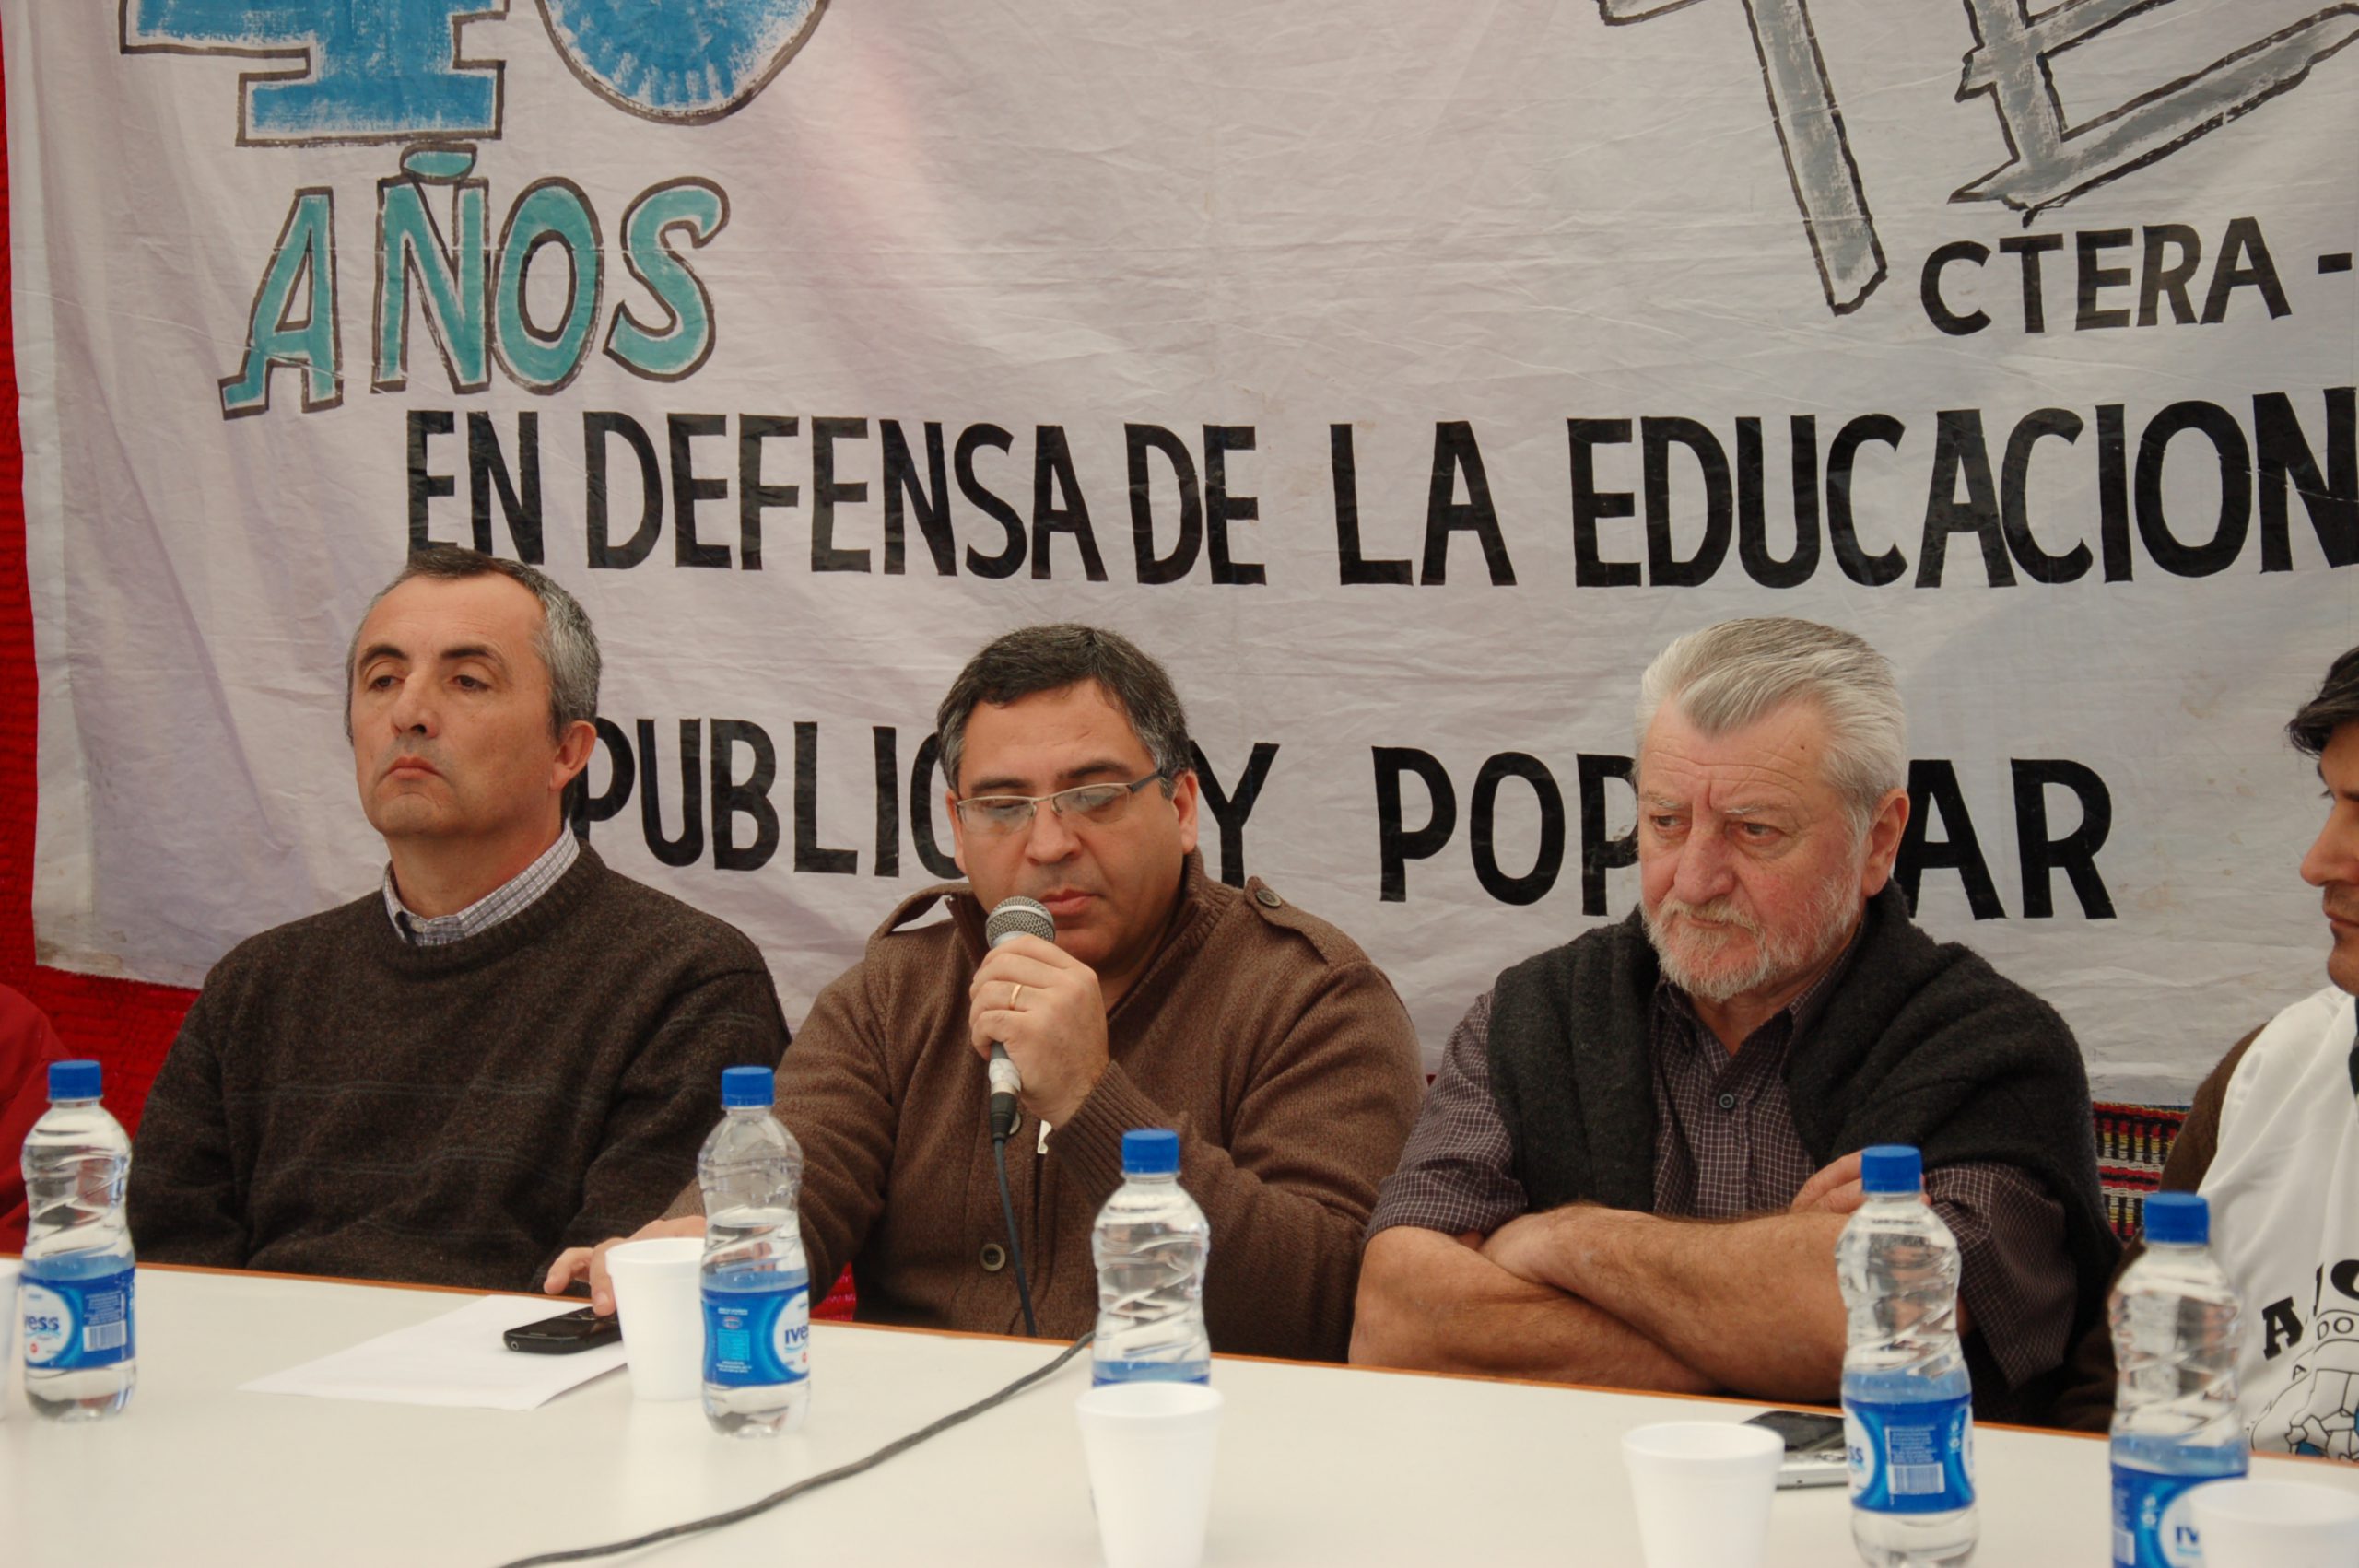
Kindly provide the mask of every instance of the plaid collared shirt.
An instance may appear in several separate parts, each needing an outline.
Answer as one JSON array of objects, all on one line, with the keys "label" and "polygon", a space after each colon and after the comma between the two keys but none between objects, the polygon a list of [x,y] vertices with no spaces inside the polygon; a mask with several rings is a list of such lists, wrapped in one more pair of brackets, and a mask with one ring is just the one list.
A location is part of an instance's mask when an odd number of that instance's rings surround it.
[{"label": "plaid collared shirt", "polygon": [[579,858],[580,842],[569,827],[563,827],[551,846],[518,874],[475,903],[448,916],[428,918],[415,915],[401,902],[390,863],[382,880],[382,895],[389,918],[403,939],[415,946],[440,946],[478,935],[525,909],[554,885]]},{"label": "plaid collared shirt", "polygon": [[[1855,942],[1816,983],[1730,1052],[1698,1019],[1686,994],[1666,982],[1658,986],[1649,1014],[1656,1138],[1652,1212],[1667,1218],[1722,1219],[1784,1211],[1814,1170],[1794,1124],[1783,1068],[1791,1047],[1817,1018],[1851,963]],[[1978,1335],[2013,1387],[2060,1364],[2067,1348],[2075,1287],[2060,1203],[2029,1173],[2003,1164],[1968,1162],[1926,1171],[1927,1196],[1958,1239],[1962,1260],[1961,1298]],[[1454,1029],[1435,1083],[1395,1174],[1383,1184],[1367,1234],[1403,1223],[1455,1235],[1490,1233],[1530,1209],[1526,1193],[1513,1173],[1513,1147],[1488,1085],[1488,1034],[1493,996],[1485,992]]]}]

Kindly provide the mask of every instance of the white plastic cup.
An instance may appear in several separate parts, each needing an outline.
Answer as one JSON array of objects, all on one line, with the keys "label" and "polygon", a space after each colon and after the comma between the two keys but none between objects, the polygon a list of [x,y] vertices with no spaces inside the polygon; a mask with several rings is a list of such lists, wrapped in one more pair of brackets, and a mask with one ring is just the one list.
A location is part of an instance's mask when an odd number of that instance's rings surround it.
[{"label": "white plastic cup", "polygon": [[1207,1385],[1156,1381],[1111,1384],[1092,1387],[1075,1404],[1106,1568],[1195,1568],[1202,1562],[1223,1396]]},{"label": "white plastic cup", "polygon": [[21,1267],[20,1258],[0,1257],[0,1419],[5,1419],[10,1403],[9,1393],[16,1378],[18,1330],[18,1293]]},{"label": "white plastic cup", "polygon": [[2359,1562],[2359,1493],[2304,1481],[2239,1479],[2205,1483],[2188,1492],[2205,1568],[2350,1568]]},{"label": "white plastic cup", "polygon": [[673,1236],[625,1242],[611,1248],[607,1259],[634,1396],[645,1400],[684,1400],[701,1397],[704,1345],[700,1287],[701,1236]]},{"label": "white plastic cup", "polygon": [[1764,1559],[1770,1507],[1783,1455],[1782,1440],[1767,1428],[1736,1422],[1693,1421],[1651,1424],[1625,1433],[1623,1443],[1647,1568],[1758,1568]]}]

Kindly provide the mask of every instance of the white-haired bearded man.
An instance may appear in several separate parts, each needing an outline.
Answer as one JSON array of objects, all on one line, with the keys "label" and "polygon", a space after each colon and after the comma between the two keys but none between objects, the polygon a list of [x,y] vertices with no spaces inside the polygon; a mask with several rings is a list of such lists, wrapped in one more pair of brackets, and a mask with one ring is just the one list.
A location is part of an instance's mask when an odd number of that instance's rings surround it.
[{"label": "white-haired bearded man", "polygon": [[1677,639],[1646,671],[1637,717],[1640,909],[1507,970],[1458,1026],[1420,1123],[1372,1214],[1357,1301],[1354,1361],[1828,1404],[1837,1396],[1846,1334],[1833,1246],[1860,1194],[1858,1151],[1888,1141],[1922,1149],[1928,1198],[1960,1239],[1964,1263],[1960,1312],[1979,1414],[2036,1420],[2051,1403],[2068,1346],[2096,1313],[2116,1246],[2099,1196],[2084,1070],[2071,1031],[2052,1010],[1960,945],[1936,943],[1917,928],[1891,875],[1909,812],[1904,714],[1888,663],[1857,636],[1795,619],[1731,621]]}]

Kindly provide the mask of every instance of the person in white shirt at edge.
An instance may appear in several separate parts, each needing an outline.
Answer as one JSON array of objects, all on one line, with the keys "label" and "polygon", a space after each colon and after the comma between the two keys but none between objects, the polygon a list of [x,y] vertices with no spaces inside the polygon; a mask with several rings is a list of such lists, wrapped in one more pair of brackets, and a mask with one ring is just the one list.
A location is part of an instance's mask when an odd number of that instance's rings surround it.
[{"label": "person in white shirt at edge", "polygon": [[[2320,891],[2330,939],[2326,987],[2286,1008],[2232,1048],[2197,1089],[2189,1115],[2165,1164],[2162,1189],[2200,1192],[2212,1206],[2212,1246],[2244,1307],[2245,1332],[2238,1360],[2239,1410],[2254,1451],[2359,1458],[2359,1082],[2353,993],[2359,991],[2359,648],[2336,658],[2319,690],[2286,726],[2294,746],[2316,761],[2327,804],[2326,821],[2299,866],[2301,879]],[[2116,1374],[2111,1339],[2102,1324],[2084,1337],[2074,1361],[2079,1378],[2059,1411],[2066,1424],[2102,1432],[2113,1412]]]}]

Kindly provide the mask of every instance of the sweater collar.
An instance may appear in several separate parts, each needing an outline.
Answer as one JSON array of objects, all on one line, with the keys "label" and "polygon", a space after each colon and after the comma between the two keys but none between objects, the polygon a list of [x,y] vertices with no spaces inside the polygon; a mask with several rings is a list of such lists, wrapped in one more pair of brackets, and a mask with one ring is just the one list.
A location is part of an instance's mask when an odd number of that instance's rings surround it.
[{"label": "sweater collar", "polygon": [[381,884],[388,917],[406,941],[416,946],[445,945],[483,932],[528,907],[559,880],[578,857],[582,842],[567,825],[562,825],[549,846],[521,872],[466,907],[445,916],[425,917],[415,914],[400,897],[393,865],[388,863]]},{"label": "sweater collar", "polygon": [[430,946],[412,945],[385,917],[381,894],[372,894],[360,902],[369,908],[367,949],[381,962],[400,974],[421,976],[460,972],[506,956],[550,933],[591,895],[592,891],[611,874],[593,848],[583,841],[577,856],[560,876],[531,903],[487,928],[456,941]]}]

